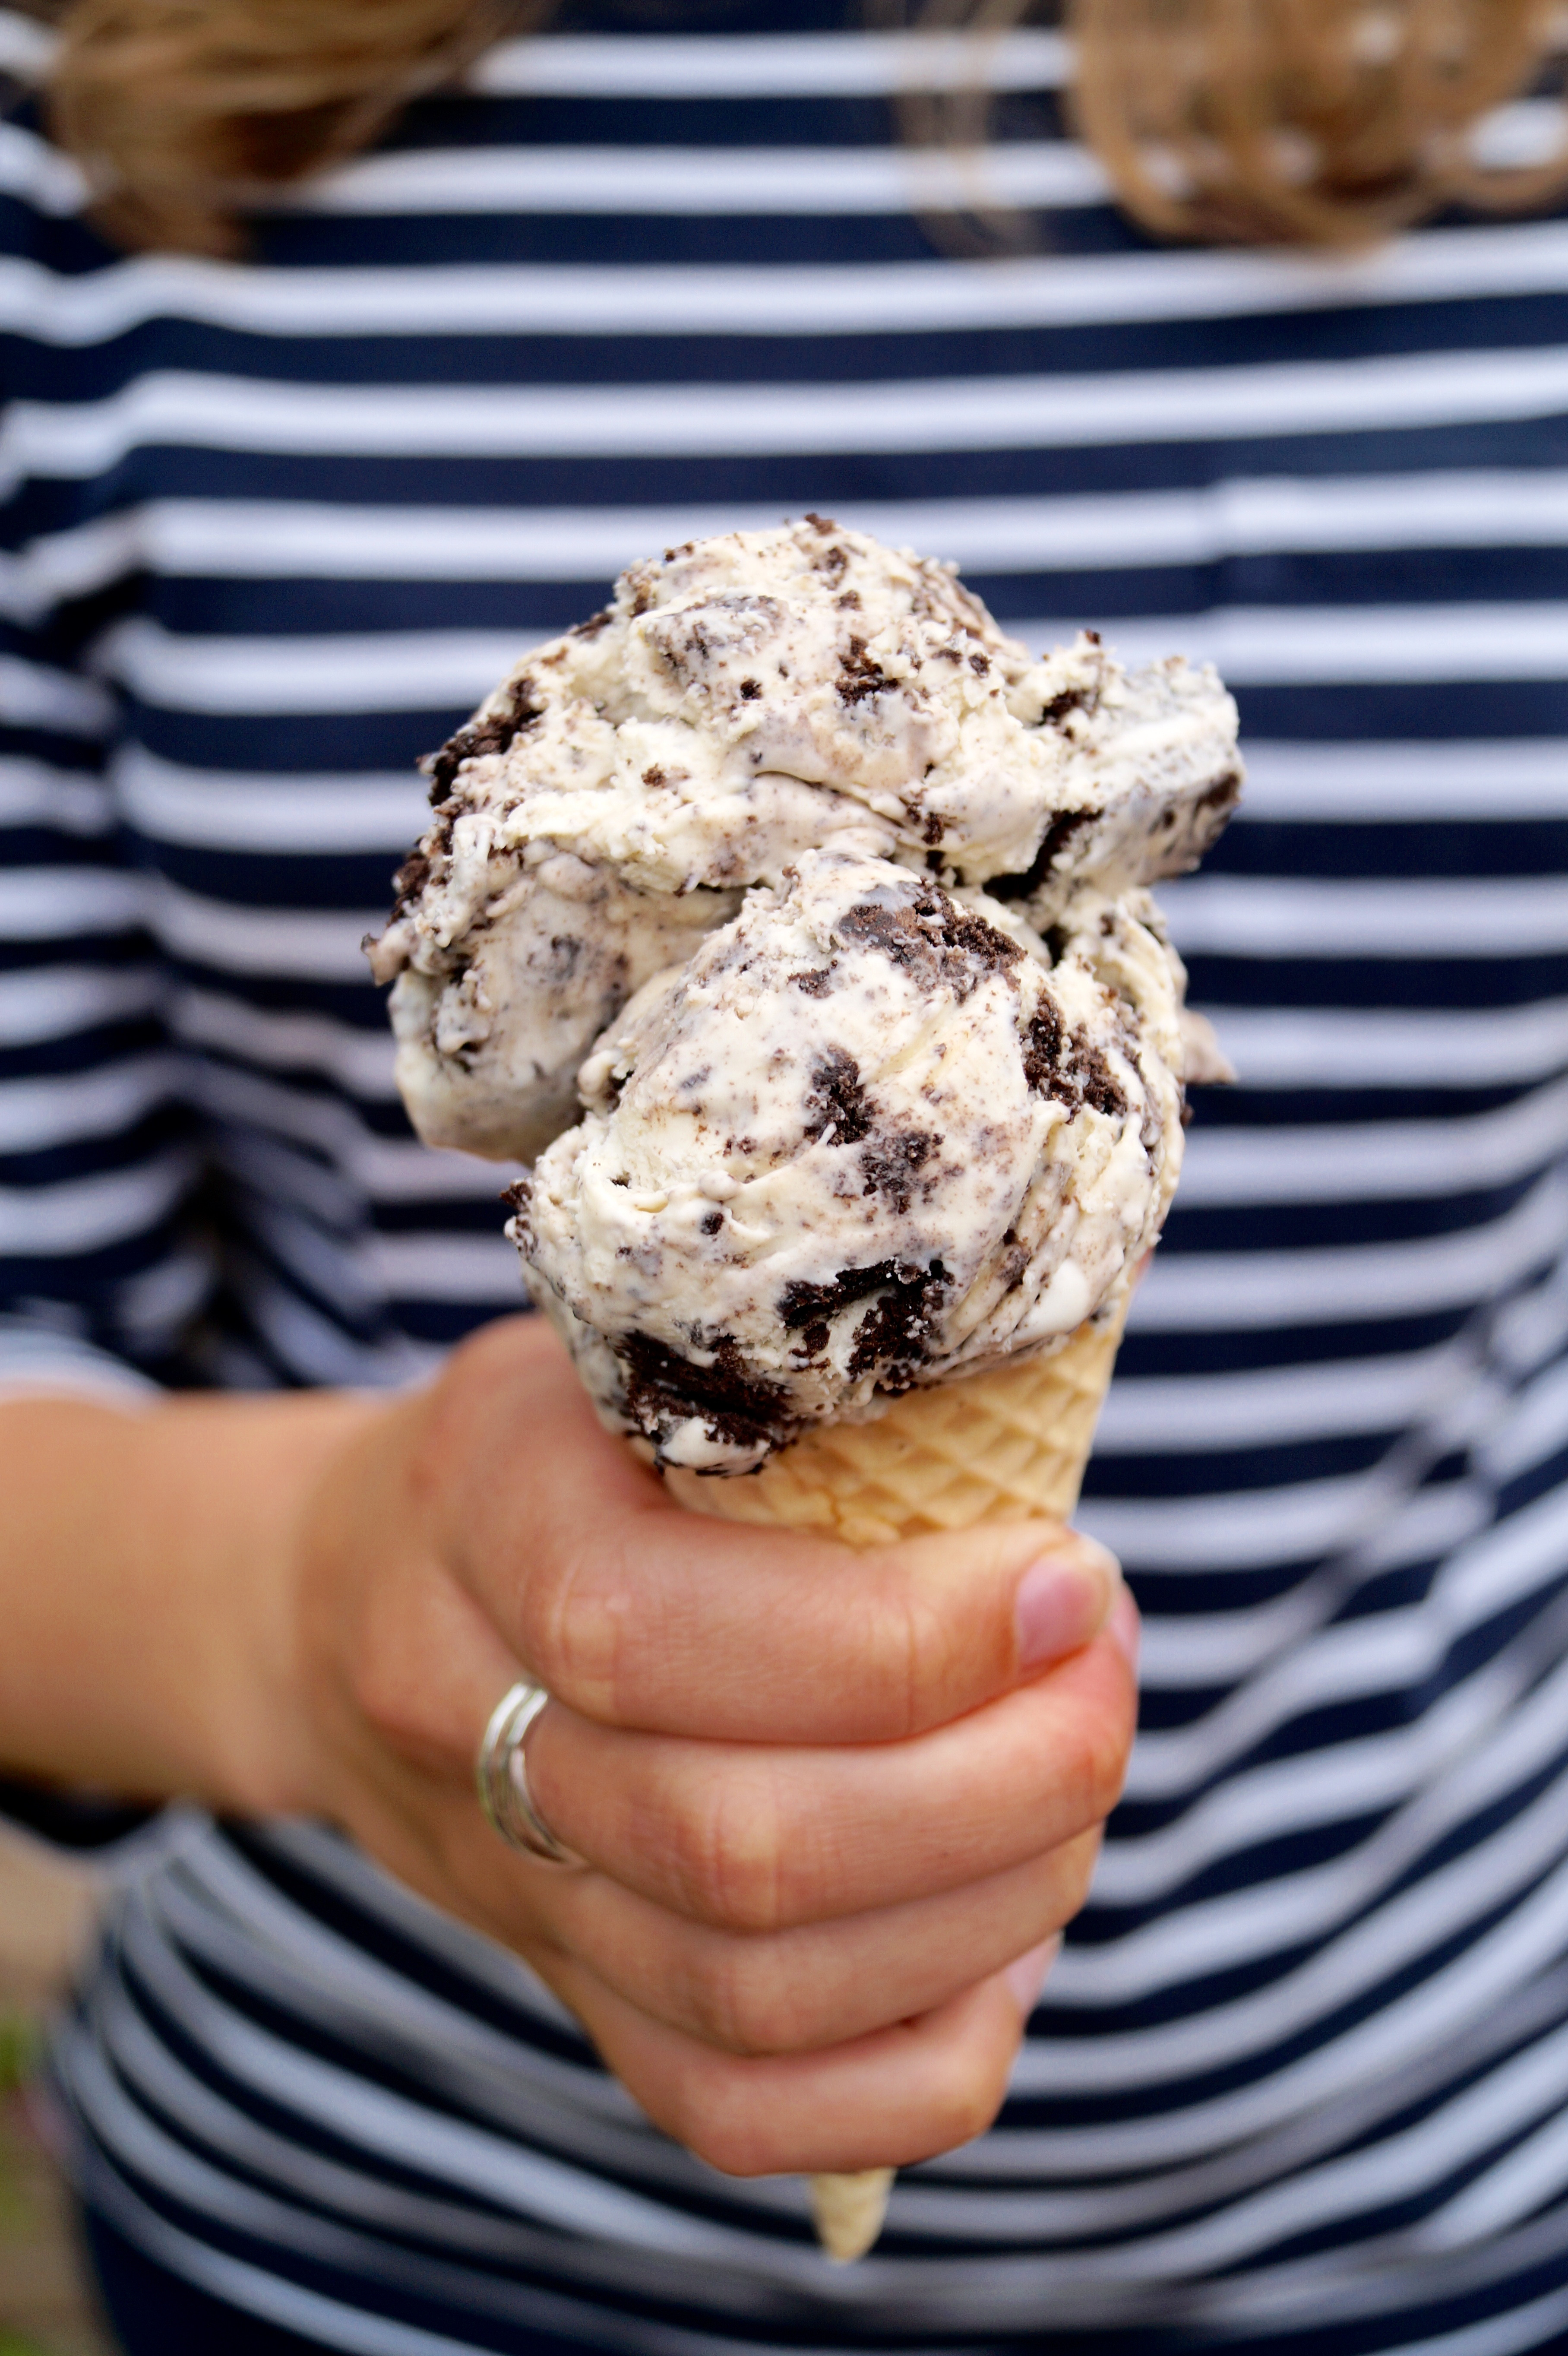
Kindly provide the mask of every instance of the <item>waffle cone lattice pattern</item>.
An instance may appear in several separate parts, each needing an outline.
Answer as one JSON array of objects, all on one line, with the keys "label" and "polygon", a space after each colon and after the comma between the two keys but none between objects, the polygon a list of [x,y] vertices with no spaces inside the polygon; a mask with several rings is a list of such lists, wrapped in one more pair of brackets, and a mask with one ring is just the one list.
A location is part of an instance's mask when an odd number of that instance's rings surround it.
[{"label": "waffle cone lattice pattern", "polygon": [[[673,1469],[665,1476],[672,1494],[691,1509],[738,1522],[814,1530],[861,1547],[932,1531],[962,1529],[985,1521],[1068,1516],[1076,1502],[1125,1318],[1125,1298],[1097,1322],[1085,1323],[1056,1355],[904,1395],[875,1423],[823,1428],[803,1438],[752,1476],[716,1480]],[[879,2169],[855,2174],[814,2176],[809,2189],[819,2238],[828,2256],[843,2264],[865,2254],[880,2233],[894,2172]]]},{"label": "waffle cone lattice pattern", "polygon": [[877,1422],[824,1427],[806,1434],[752,1475],[723,1480],[672,1469],[666,1475],[670,1492],[687,1507],[721,1519],[813,1530],[861,1547],[931,1531],[965,1529],[983,1521],[1067,1516],[1076,1501],[1121,1334],[1124,1307],[1081,1327],[1057,1355],[905,1394]]}]

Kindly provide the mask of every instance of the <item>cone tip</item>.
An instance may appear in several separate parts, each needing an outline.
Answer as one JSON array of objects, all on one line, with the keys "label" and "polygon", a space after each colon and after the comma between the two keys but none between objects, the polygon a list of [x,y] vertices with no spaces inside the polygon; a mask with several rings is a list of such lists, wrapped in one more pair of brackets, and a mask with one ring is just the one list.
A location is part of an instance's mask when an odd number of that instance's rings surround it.
[{"label": "cone tip", "polygon": [[849,2264],[865,2254],[878,2240],[885,2218],[895,2172],[889,2168],[848,2174],[820,2174],[808,2179],[811,2204],[818,2238],[826,2255],[836,2264]]}]

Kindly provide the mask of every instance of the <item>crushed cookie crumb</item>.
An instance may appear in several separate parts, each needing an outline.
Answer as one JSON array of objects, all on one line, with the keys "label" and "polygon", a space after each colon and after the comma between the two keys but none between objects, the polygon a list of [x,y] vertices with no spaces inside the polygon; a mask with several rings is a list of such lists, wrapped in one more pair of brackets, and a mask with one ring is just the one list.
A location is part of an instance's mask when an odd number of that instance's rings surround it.
[{"label": "crushed cookie crumb", "polygon": [[533,681],[525,674],[511,684],[504,701],[496,711],[461,728],[436,752],[426,756],[420,766],[432,781],[430,798],[432,806],[447,797],[460,769],[469,761],[495,753],[506,753],[520,734],[542,718],[544,707],[533,700]]},{"label": "crushed cookie crumb", "polygon": [[881,666],[868,654],[865,639],[852,635],[848,642],[848,650],[842,661],[837,692],[843,701],[853,706],[869,697],[878,694],[893,684]]}]

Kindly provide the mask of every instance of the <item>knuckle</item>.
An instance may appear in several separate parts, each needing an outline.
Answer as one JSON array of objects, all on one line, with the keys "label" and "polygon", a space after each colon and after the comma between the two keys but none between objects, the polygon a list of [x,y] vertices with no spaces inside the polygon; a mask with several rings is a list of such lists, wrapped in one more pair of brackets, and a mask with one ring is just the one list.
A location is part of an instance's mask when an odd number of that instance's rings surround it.
[{"label": "knuckle", "polygon": [[901,1582],[878,1601],[877,1630],[884,1653],[884,1671],[890,1707],[897,1712],[896,1732],[906,1737],[924,1730],[940,1711],[939,1698],[951,1681],[955,1646],[952,1623],[934,1601],[909,1584]]},{"label": "knuckle", "polygon": [[406,1751],[422,1748],[430,1737],[429,1699],[425,1681],[397,1630],[377,1616],[372,1616],[346,1661],[345,1673],[352,1702],[365,1722],[396,1751]]},{"label": "knuckle", "polygon": [[535,1677],[554,1695],[592,1716],[613,1718],[625,1681],[624,1665],[632,1605],[631,1585],[617,1577],[614,1559],[553,1537],[521,1571],[517,1595],[517,1632],[522,1656]]},{"label": "knuckle", "polygon": [[735,1959],[723,1951],[705,1951],[688,1975],[688,2000],[695,2028],[705,2043],[722,2051],[737,2053],[746,2051],[743,2026],[746,2006]]},{"label": "knuckle", "polygon": [[353,1698],[361,1717],[381,1736],[393,1740],[406,1729],[410,1699],[406,1681],[397,1676],[382,1647],[364,1652],[351,1665],[348,1673]]},{"label": "knuckle", "polygon": [[948,2057],[948,2064],[933,2091],[929,2115],[934,2149],[949,2150],[976,2139],[990,2128],[1000,2110],[1007,2093],[1012,2058],[1011,2049],[1000,2059],[990,2054],[978,2058],[965,2048]]},{"label": "knuckle", "polygon": [[776,1809],[764,1780],[752,1774],[743,1778],[723,1771],[704,1774],[699,1790],[690,1793],[676,1819],[673,1862],[677,1882],[694,1915],[723,1931],[747,1933],[768,1933],[778,1927],[781,1916],[780,1847]]},{"label": "knuckle", "polygon": [[955,2102],[955,2113],[952,2125],[952,2148],[976,2140],[990,2129],[1001,2110],[1008,2088],[1008,2072],[993,2072],[984,2080],[958,2090]]},{"label": "knuckle", "polygon": [[693,1986],[694,2011],[706,2041],[736,2057],[758,2058],[795,2050],[803,2041],[795,2003],[765,1946],[720,1935],[699,1961]]},{"label": "knuckle", "polygon": [[1066,1781],[1083,1823],[1094,1826],[1104,1821],[1119,1800],[1126,1773],[1131,1746],[1130,1730],[1120,1711],[1114,1716],[1099,1709],[1088,1709],[1079,1715],[1070,1740]]}]

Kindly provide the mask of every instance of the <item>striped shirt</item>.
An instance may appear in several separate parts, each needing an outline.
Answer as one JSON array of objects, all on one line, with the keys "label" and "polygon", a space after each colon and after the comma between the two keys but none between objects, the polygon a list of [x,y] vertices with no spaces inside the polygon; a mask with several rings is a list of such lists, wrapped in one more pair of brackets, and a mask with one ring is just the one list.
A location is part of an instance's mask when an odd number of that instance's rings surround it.
[{"label": "striped shirt", "polygon": [[[122,2233],[211,2293],[334,2349],[424,2356],[576,2342],[644,2356],[1243,2347],[1290,2356],[1501,2356],[1568,2338],[1568,219],[1443,221],[1358,261],[1151,248],[1111,207],[1098,166],[1062,132],[1061,44],[1031,32],[995,54],[1001,145],[984,163],[900,149],[888,103],[911,60],[834,1],[640,9],[601,0],[419,104],[382,147],[276,207],[245,263],[116,255],[80,221],[77,174],[20,116],[0,127],[0,328],[5,338],[0,1085],[3,1378],[24,1387],[405,1382],[519,1293],[492,1166],[419,1148],[394,1097],[385,1016],[358,950],[424,809],[414,766],[531,641],[592,608],[622,562],[670,541],[813,509],[956,561],[1005,624],[1037,646],[1093,622],[1124,654],[1213,657],[1242,701],[1251,800],[1204,872],[1166,895],[1177,938],[1243,1082],[1201,1100],[1181,1195],[1125,1346],[1082,1518],[1122,1554],[1147,1617],[1142,1733],[1092,1896],[1042,1996],[999,2124],[975,2145],[901,2176],[878,2254],[836,2272],[816,2252],[799,2185],[723,2179],[653,2131],[521,1965],[419,1902],[324,1828],[170,1815],[126,1851],[109,1936],[59,2052],[82,2186]],[[977,190],[1043,211],[1037,257],[966,262],[926,227]],[[1526,147],[1541,127],[1528,102],[1487,128]],[[32,34],[0,16],[0,59]]]}]

